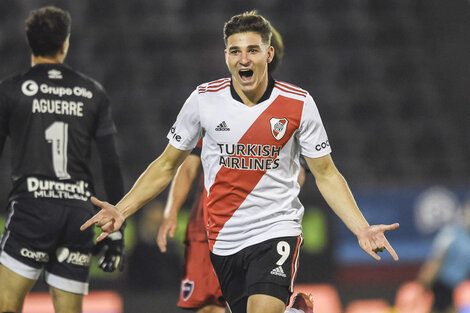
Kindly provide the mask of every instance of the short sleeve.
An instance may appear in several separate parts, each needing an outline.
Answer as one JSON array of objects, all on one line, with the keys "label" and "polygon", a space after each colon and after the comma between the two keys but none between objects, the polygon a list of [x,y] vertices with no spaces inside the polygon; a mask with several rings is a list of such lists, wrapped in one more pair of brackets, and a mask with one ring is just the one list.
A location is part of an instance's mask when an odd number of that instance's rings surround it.
[{"label": "short sleeve", "polygon": [[192,150],[196,145],[202,134],[201,122],[200,118],[199,109],[198,93],[196,89],[186,101],[179,113],[175,122],[171,128],[167,136],[171,145],[180,150]]},{"label": "short sleeve", "polygon": [[316,158],[331,154],[331,149],[325,128],[324,127],[318,110],[313,98],[309,95],[307,95],[304,105],[304,109],[302,113],[301,123],[299,129],[299,135],[300,151],[302,155],[311,158]]}]

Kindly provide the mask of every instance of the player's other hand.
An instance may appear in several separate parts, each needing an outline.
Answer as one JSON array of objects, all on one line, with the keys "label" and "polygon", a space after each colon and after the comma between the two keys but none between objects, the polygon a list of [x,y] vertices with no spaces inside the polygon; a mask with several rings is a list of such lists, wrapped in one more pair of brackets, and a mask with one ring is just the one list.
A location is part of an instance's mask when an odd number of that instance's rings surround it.
[{"label": "player's other hand", "polygon": [[176,232],[178,225],[177,218],[175,217],[165,217],[162,223],[159,228],[156,241],[159,248],[163,253],[167,251],[167,236],[169,236],[173,238]]},{"label": "player's other hand", "polygon": [[124,234],[124,226],[119,230],[112,233],[102,240],[96,243],[93,249],[93,255],[100,257],[98,263],[100,268],[105,272],[113,272],[116,270],[123,271],[124,265],[124,247],[125,243]]},{"label": "player's other hand", "polygon": [[91,202],[95,205],[101,208],[101,210],[91,218],[84,223],[80,228],[82,231],[94,224],[102,229],[102,233],[97,237],[97,242],[102,240],[112,233],[119,230],[124,222],[125,219],[121,212],[114,206],[105,201],[101,201],[94,197],[91,197]]},{"label": "player's other hand", "polygon": [[381,259],[377,253],[381,252],[385,249],[388,251],[395,261],[398,261],[398,256],[394,250],[389,243],[384,234],[385,231],[396,230],[399,226],[398,222],[390,225],[375,225],[369,226],[365,228],[357,234],[359,244],[364,251],[377,260]]}]

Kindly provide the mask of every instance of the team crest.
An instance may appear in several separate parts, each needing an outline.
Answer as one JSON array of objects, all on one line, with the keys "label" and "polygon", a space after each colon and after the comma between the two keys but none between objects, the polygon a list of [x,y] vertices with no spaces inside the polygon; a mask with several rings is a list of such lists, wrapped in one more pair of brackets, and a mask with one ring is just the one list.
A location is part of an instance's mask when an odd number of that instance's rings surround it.
[{"label": "team crest", "polygon": [[187,301],[192,294],[192,293],[194,289],[194,283],[193,281],[185,280],[182,282],[181,289],[181,295],[184,301]]},{"label": "team crest", "polygon": [[271,130],[272,134],[276,140],[278,140],[282,139],[285,134],[287,129],[288,121],[286,118],[271,118],[270,120]]}]

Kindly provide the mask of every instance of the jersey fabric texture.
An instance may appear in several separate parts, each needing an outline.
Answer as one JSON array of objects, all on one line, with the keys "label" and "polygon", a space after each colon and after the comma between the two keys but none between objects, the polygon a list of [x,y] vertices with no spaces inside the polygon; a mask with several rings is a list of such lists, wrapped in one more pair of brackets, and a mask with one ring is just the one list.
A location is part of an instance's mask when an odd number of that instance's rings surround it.
[{"label": "jersey fabric texture", "polygon": [[5,80],[0,85],[0,136],[9,136],[11,140],[12,160],[12,177],[13,189],[10,196],[11,200],[24,197],[79,201],[87,201],[93,190],[90,167],[91,159],[91,138],[116,133],[115,126],[111,117],[111,110],[108,99],[102,87],[95,81],[63,64],[39,64],[32,67],[27,72]]},{"label": "jersey fabric texture", "polygon": [[301,221],[304,209],[298,198],[299,188],[297,181],[299,170],[299,156],[303,155],[310,158],[317,158],[329,154],[331,150],[320,116],[314,101],[307,91],[293,85],[271,79],[267,90],[261,101],[254,106],[249,107],[242,103],[231,84],[231,79],[227,78],[200,85],[186,101],[168,135],[169,143],[176,148],[182,150],[192,150],[202,135],[203,141],[201,156],[207,195],[208,240],[212,252],[217,255],[231,255],[247,247],[275,237],[296,236],[301,235]]}]

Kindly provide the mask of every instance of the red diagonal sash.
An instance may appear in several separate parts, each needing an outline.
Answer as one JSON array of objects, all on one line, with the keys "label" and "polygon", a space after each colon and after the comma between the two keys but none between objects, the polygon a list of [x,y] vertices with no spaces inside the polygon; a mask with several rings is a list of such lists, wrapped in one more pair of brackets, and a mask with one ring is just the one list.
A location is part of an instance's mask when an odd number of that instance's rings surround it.
[{"label": "red diagonal sash", "polygon": [[[218,172],[214,182],[211,187],[207,201],[207,205],[209,229],[208,233],[209,243],[211,251],[220,230],[255,187],[266,172],[266,170],[246,170],[227,168],[223,166]],[[283,147],[299,126],[303,107],[303,101],[298,100],[282,96],[278,96],[273,102],[255,121],[239,141],[242,144],[251,144],[270,145],[278,147]],[[273,118],[287,118],[288,122],[286,133],[280,140],[276,140],[271,132],[270,119]]]}]

